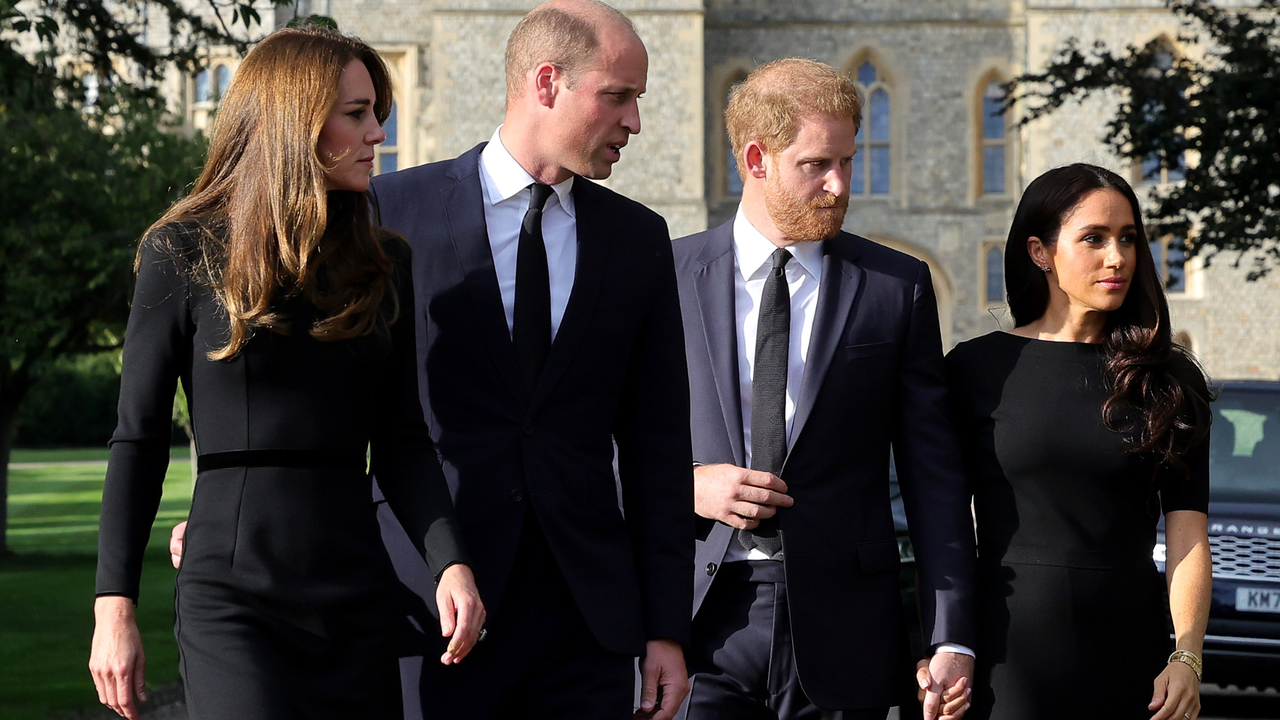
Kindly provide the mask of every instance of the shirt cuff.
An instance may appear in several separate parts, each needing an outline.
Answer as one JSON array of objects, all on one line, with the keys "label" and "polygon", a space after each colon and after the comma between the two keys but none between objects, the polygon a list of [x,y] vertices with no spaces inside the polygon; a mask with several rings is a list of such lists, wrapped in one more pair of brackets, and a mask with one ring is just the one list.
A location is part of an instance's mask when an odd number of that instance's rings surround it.
[{"label": "shirt cuff", "polygon": [[941,643],[936,648],[934,653],[947,652],[966,655],[972,657],[976,657],[975,652],[967,646],[950,643]]}]

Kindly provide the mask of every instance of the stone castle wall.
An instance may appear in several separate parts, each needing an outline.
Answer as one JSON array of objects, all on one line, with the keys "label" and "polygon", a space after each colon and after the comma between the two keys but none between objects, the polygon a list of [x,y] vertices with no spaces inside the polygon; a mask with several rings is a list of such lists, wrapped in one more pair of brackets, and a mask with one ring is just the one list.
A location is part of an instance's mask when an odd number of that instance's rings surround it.
[{"label": "stone castle wall", "polygon": [[[1179,35],[1179,24],[1157,0],[619,0],[618,7],[632,16],[651,56],[647,93],[641,101],[643,132],[632,140],[607,184],[664,214],[675,238],[730,219],[738,201],[731,191],[722,112],[728,86],[761,62],[798,54],[851,71],[868,59],[876,65],[891,96],[891,187],[888,196],[853,198],[845,228],[927,259],[934,274],[946,344],[1012,325],[1002,305],[986,302],[986,251],[1003,244],[1021,187],[1049,168],[1076,161],[1095,162],[1133,178],[1133,168],[1101,144],[1113,98],[1092,97],[1023,128],[1009,128],[1007,193],[989,198],[979,191],[981,94],[988,83],[1042,67],[1069,37],[1103,41],[1115,48]],[[502,57],[506,36],[534,0],[302,0],[301,11],[332,15],[345,31],[355,33],[384,52],[397,79],[401,167],[449,158],[488,138],[502,118],[504,91]],[[1223,257],[1206,269],[1190,265],[1187,292],[1171,296],[1175,331],[1186,333],[1211,374],[1217,377],[1280,378],[1280,275],[1252,284]],[[190,99],[190,79],[174,78],[171,96]],[[1175,46],[1177,51],[1196,55],[1202,48]],[[1222,0],[1220,4],[1239,7],[1248,0]]]},{"label": "stone castle wall", "polygon": [[[368,0],[355,4],[332,0],[332,14],[342,28],[379,47],[413,46],[419,58],[414,115],[401,121],[416,134],[416,152],[411,165],[450,158],[489,138],[503,118],[505,92],[503,53],[507,37],[521,16],[537,3],[517,0],[454,0],[433,3],[408,0]],[[642,132],[631,140],[607,185],[653,208],[667,219],[674,237],[697,231],[706,227],[706,208],[702,179],[703,111],[702,58],[703,44],[702,5],[695,0],[637,0],[617,5],[632,18],[649,51],[648,89],[641,101]]]}]

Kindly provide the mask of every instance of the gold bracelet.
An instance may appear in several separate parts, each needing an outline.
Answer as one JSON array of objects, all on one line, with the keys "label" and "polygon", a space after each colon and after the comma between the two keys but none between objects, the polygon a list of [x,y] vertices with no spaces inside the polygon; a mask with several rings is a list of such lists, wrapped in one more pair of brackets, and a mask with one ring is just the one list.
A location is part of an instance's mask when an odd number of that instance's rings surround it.
[{"label": "gold bracelet", "polygon": [[1175,650],[1168,658],[1168,663],[1179,662],[1186,664],[1191,668],[1196,676],[1198,681],[1202,680],[1202,660],[1193,652],[1186,650]]}]

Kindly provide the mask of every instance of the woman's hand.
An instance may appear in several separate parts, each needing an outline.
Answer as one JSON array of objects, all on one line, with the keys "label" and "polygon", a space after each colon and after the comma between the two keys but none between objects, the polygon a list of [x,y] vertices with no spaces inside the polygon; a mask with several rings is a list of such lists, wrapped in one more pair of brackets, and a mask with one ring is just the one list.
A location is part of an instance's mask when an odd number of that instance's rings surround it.
[{"label": "woman's hand", "polygon": [[455,564],[444,570],[437,586],[436,599],[439,610],[442,635],[452,639],[440,660],[444,665],[455,664],[461,661],[476,644],[487,614],[477,591],[473,574],[467,565]]},{"label": "woman's hand", "polygon": [[[1209,612],[1212,564],[1207,528],[1207,514],[1195,511],[1173,511],[1165,514],[1167,552],[1166,573],[1170,609],[1176,638],[1176,647],[1202,657],[1203,644]],[[1194,670],[1183,661],[1169,662],[1163,672],[1155,679],[1153,697],[1148,709],[1157,711],[1152,720],[1195,720],[1200,710],[1199,683]]]},{"label": "woman's hand", "polygon": [[1154,682],[1153,698],[1148,707],[1149,710],[1158,710],[1151,720],[1196,720],[1201,708],[1199,694],[1199,681],[1191,667],[1183,662],[1170,662]]},{"label": "woman's hand", "polygon": [[124,597],[107,596],[97,598],[94,605],[95,625],[89,666],[100,702],[130,720],[138,720],[139,712],[134,701],[135,694],[140,701],[146,702],[144,670],[145,658],[131,600]]}]

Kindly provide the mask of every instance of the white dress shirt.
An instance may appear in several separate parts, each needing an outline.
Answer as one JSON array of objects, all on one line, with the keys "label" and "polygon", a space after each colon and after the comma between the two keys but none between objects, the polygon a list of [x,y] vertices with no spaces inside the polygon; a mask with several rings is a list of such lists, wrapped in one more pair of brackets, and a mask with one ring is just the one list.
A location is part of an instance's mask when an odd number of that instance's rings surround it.
[{"label": "white dress shirt", "polygon": [[[484,214],[488,237],[509,333],[513,328],[518,244],[521,227],[531,199],[530,186],[536,181],[511,155],[502,143],[499,126],[480,155],[480,177],[484,198]],[[542,216],[543,239],[546,250],[550,289],[552,338],[557,333],[571,293],[576,271],[577,251],[576,219],[572,189],[574,175],[553,187],[554,193],[547,200]]]},{"label": "white dress shirt", "polygon": [[[752,385],[761,297],[767,276],[772,268],[772,255],[778,248],[753,226],[739,207],[733,226],[735,267],[735,315],[740,393],[746,466],[751,464],[751,437]],[[795,243],[785,249],[794,256],[785,269],[791,304],[785,420],[789,449],[793,443],[792,427],[816,312],[823,257],[822,242]],[[751,559],[770,559],[760,550],[748,551],[735,541],[730,546],[724,562]]]}]

